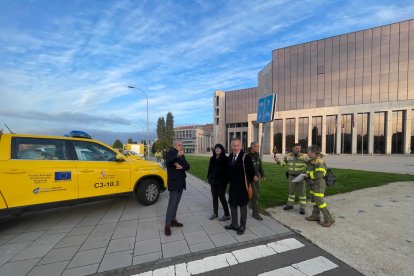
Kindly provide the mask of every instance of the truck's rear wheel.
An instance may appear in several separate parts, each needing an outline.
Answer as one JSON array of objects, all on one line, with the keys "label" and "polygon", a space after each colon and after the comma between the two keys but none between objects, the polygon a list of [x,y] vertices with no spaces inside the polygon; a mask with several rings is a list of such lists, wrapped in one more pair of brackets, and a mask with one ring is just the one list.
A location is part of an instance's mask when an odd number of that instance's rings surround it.
[{"label": "truck's rear wheel", "polygon": [[158,199],[160,194],[160,188],[158,182],[154,179],[147,179],[138,184],[137,193],[137,198],[140,203],[144,205],[151,205],[155,203]]}]

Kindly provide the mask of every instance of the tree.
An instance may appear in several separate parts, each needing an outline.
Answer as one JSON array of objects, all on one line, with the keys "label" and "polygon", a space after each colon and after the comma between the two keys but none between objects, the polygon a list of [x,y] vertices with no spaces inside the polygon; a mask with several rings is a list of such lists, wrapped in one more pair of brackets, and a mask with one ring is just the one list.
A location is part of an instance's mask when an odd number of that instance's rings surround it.
[{"label": "tree", "polygon": [[158,140],[157,140],[153,142],[152,145],[151,152],[154,153],[158,150]]},{"label": "tree", "polygon": [[158,117],[157,128],[157,133],[158,139],[157,146],[157,150],[161,150],[165,148],[165,128],[166,128],[165,123],[164,117],[160,117],[159,119]]},{"label": "tree", "polygon": [[168,112],[166,118],[165,137],[165,145],[167,149],[172,147],[173,146],[174,134],[174,118],[172,113],[170,112]]},{"label": "tree", "polygon": [[134,144],[135,143],[132,138],[128,138],[128,139],[127,143],[130,144]]},{"label": "tree", "polygon": [[121,141],[118,139],[116,139],[115,142],[114,142],[112,147],[116,149],[123,149],[123,145]]}]

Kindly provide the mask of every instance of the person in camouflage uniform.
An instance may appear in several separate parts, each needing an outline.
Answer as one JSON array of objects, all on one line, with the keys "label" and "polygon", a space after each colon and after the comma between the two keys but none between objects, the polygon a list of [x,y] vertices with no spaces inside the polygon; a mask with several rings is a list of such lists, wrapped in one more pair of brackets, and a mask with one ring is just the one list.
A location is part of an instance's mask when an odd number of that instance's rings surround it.
[{"label": "person in camouflage uniform", "polygon": [[286,154],[283,161],[279,161],[275,153],[274,158],[278,165],[283,166],[287,166],[287,176],[289,184],[289,193],[287,203],[283,208],[285,210],[292,210],[295,201],[296,195],[299,197],[300,209],[300,214],[305,214],[306,200],[306,184],[304,180],[297,182],[291,182],[299,175],[306,172],[306,164],[309,160],[308,156],[301,152],[301,144],[297,143],[293,146],[292,152]]},{"label": "person in camouflage uniform", "polygon": [[320,221],[320,213],[321,211],[324,217],[324,222],[320,224],[325,227],[329,227],[335,222],[334,218],[329,211],[327,207],[327,204],[324,199],[324,195],[326,187],[326,183],[324,177],[326,174],[326,167],[322,158],[319,146],[314,145],[308,148],[308,155],[311,160],[308,163],[305,179],[310,186],[311,201],[313,205],[312,215],[305,218],[309,221]]},{"label": "person in camouflage uniform", "polygon": [[262,161],[260,157],[260,146],[258,142],[252,142],[250,147],[248,150],[248,154],[251,158],[252,159],[255,170],[255,176],[257,177],[257,181],[254,181],[250,184],[252,184],[253,192],[253,196],[251,200],[251,207],[253,211],[252,217],[258,220],[263,220],[259,213],[258,201],[260,189],[260,180],[265,182],[265,174],[263,168]]}]

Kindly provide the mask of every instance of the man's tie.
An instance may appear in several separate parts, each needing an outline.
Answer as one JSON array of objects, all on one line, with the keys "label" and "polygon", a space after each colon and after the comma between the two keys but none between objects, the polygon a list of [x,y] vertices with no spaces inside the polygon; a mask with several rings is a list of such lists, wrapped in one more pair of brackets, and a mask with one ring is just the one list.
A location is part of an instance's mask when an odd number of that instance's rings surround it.
[{"label": "man's tie", "polygon": [[234,163],[235,164],[237,157],[236,153],[235,155],[233,155],[232,164],[234,167]]}]

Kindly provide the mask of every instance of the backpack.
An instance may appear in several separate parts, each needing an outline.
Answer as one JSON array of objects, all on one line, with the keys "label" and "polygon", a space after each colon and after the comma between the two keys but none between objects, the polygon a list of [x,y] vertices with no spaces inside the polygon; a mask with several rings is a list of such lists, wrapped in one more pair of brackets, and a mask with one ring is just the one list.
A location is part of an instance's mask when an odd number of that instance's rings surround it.
[{"label": "backpack", "polygon": [[331,170],[332,169],[327,168],[325,163],[326,171],[326,175],[324,177],[325,181],[327,186],[335,186],[336,184],[336,177]]}]

